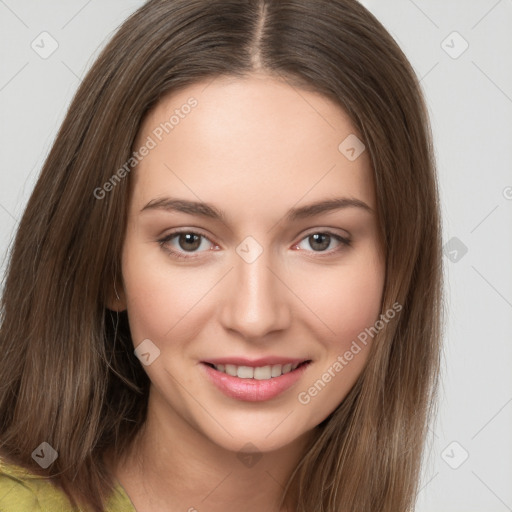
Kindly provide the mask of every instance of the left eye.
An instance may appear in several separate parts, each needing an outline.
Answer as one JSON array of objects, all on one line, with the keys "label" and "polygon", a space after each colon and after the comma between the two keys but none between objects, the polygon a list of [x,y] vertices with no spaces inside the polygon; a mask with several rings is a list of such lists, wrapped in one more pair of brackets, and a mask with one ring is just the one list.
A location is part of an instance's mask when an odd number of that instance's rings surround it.
[{"label": "left eye", "polygon": [[[187,256],[186,253],[205,252],[203,251],[198,251],[204,241],[210,242],[210,245],[215,245],[204,235],[190,231],[182,231],[171,233],[159,241],[162,248],[172,255],[181,258],[192,258],[196,256]],[[316,232],[308,235],[302,239],[300,243],[293,245],[301,250],[301,244],[307,241],[314,252],[321,253],[334,253],[351,244],[350,240],[339,235],[329,232]],[[334,240],[338,243],[338,247],[332,250],[326,251]],[[171,243],[175,238],[178,246]]]},{"label": "left eye", "polygon": [[[340,246],[338,244],[338,248],[333,251],[325,251],[330,246],[332,241],[335,241],[341,244],[341,249],[344,246],[350,246],[350,240],[330,232],[315,232],[317,233],[312,233],[302,239],[301,243],[306,240],[312,249],[313,247],[313,252],[335,252],[340,249]],[[295,246],[300,248],[300,243]]]}]

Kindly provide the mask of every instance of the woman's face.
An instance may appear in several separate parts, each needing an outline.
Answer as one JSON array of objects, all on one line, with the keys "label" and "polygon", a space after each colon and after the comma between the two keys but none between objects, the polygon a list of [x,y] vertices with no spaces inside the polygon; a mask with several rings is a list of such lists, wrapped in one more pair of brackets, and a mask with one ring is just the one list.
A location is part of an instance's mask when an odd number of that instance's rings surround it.
[{"label": "woman's face", "polygon": [[[122,258],[123,290],[120,309],[127,308],[134,345],[152,384],[149,411],[159,424],[194,430],[224,449],[238,450],[249,442],[262,452],[282,447],[310,431],[330,414],[345,397],[365,365],[372,338],[366,334],[379,318],[385,266],[379,249],[375,199],[369,155],[344,110],[321,95],[296,88],[264,75],[253,75],[249,78],[218,78],[190,86],[163,99],[143,122],[136,144],[140,162],[131,175],[133,191]],[[336,208],[324,206],[339,201]]]}]

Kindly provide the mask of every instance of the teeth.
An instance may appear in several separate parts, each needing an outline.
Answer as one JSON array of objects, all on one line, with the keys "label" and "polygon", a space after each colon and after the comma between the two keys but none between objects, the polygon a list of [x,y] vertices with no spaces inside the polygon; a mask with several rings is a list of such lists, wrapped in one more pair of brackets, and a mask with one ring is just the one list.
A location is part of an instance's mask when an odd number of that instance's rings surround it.
[{"label": "teeth", "polygon": [[281,375],[282,365],[276,364],[278,365],[273,365],[271,369],[271,377],[277,377]]},{"label": "teeth", "polygon": [[[234,365],[226,364],[225,367],[225,373],[232,376],[237,376],[237,367]],[[219,369],[218,366],[217,369]]]},{"label": "teeth", "polygon": [[222,365],[223,364],[214,365],[215,369],[226,374],[240,378],[246,379],[265,380],[269,380],[270,378],[274,378],[290,372],[296,369],[300,363],[295,363],[293,364],[289,363],[284,365],[277,364],[275,365],[269,365],[261,367],[238,366],[230,364]]},{"label": "teeth", "polygon": [[258,367],[254,368],[254,378],[258,380],[267,380],[271,378],[271,366],[266,366],[262,367]]},{"label": "teeth", "polygon": [[237,377],[247,379],[251,378],[251,380],[254,376],[254,368],[246,366],[241,366],[237,367]]}]

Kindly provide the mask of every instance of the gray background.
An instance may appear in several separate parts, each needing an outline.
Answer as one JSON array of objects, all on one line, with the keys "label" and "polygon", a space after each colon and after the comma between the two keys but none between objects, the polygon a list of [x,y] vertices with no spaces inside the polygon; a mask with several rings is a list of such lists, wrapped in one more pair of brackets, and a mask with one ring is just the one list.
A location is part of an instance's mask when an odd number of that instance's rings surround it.
[{"label": "gray background", "polygon": [[[445,272],[448,311],[439,415],[429,440],[429,456],[425,463],[417,512],[464,511],[504,512],[512,508],[512,296],[512,0],[443,1],[439,0],[363,0],[363,4],[376,15],[400,44],[417,72],[425,92],[433,125],[441,191],[446,265]],[[8,247],[39,172],[77,86],[98,53],[122,21],[143,2],[139,0],[56,0],[40,2],[33,0],[0,0],[0,241],[2,249],[0,275],[4,273]],[[34,40],[39,52],[51,50],[52,39],[39,35],[46,30],[59,46],[49,58],[43,58],[30,46]]]}]

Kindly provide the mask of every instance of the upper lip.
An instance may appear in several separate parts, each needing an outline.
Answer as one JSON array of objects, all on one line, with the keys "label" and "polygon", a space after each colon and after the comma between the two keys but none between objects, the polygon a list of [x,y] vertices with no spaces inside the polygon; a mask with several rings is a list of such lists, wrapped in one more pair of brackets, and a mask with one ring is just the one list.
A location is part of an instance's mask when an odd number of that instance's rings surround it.
[{"label": "upper lip", "polygon": [[275,356],[269,356],[256,359],[250,359],[243,357],[234,357],[214,358],[201,361],[204,363],[209,363],[215,365],[223,364],[224,365],[229,364],[237,366],[260,367],[279,364],[283,365],[288,364],[302,363],[310,360],[306,358],[294,358]]}]

